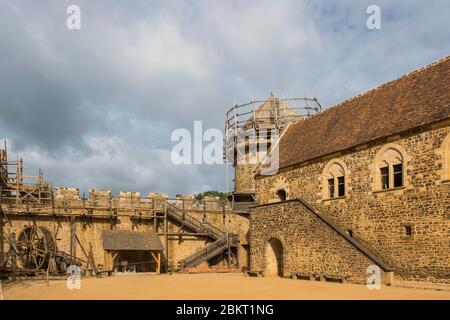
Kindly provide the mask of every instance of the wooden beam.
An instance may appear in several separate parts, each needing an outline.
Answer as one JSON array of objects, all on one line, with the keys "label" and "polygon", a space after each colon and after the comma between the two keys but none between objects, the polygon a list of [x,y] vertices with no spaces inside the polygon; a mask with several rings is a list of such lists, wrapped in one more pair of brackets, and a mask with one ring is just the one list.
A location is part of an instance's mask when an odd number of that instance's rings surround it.
[{"label": "wooden beam", "polygon": [[104,270],[111,270],[110,266],[111,262],[111,254],[109,250],[104,250]]},{"label": "wooden beam", "polygon": [[162,252],[158,251],[157,256],[158,256],[157,263],[157,274],[160,274],[161,258],[161,253]]},{"label": "wooden beam", "polygon": [[97,274],[99,273],[96,265],[95,262],[94,256],[92,243],[90,241],[89,243],[89,255],[90,259],[89,260],[93,270]]},{"label": "wooden beam", "polygon": [[155,253],[152,251],[150,251],[150,252],[152,256],[155,260],[156,264],[156,273],[159,274],[160,274],[160,254],[159,250],[155,256]]},{"label": "wooden beam", "polygon": [[155,254],[154,255],[153,251],[150,251],[151,254],[154,259],[157,260],[157,258]]},{"label": "wooden beam", "polygon": [[167,206],[165,202],[164,204],[164,229],[165,251],[166,258],[165,261],[165,267],[166,273],[168,270],[169,258],[168,239],[168,225],[167,210]]},{"label": "wooden beam", "polygon": [[[77,235],[75,233],[75,238],[81,249],[86,258],[89,259],[89,255],[88,254],[85,250],[82,244],[81,243],[81,242]],[[58,227],[59,229],[59,224]]]},{"label": "wooden beam", "polygon": [[113,260],[116,259],[117,255],[118,257],[119,252],[118,252],[114,253],[114,254],[112,258]]}]

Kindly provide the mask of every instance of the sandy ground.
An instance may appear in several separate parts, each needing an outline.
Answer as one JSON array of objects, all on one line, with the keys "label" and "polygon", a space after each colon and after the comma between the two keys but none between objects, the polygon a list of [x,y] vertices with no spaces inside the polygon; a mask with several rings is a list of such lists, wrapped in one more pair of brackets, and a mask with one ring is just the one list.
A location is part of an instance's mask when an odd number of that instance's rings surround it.
[{"label": "sandy ground", "polygon": [[50,281],[49,286],[43,281],[30,281],[3,286],[4,299],[174,299],[178,300],[189,299],[280,299],[445,299],[450,300],[450,291],[443,291],[382,286],[380,290],[369,290],[365,285],[358,285],[316,282],[276,278],[260,278],[246,277],[242,274],[187,274],[165,275],[142,274],[126,276],[116,276],[108,278],[83,278],[81,284],[81,290],[68,290],[65,281]]}]

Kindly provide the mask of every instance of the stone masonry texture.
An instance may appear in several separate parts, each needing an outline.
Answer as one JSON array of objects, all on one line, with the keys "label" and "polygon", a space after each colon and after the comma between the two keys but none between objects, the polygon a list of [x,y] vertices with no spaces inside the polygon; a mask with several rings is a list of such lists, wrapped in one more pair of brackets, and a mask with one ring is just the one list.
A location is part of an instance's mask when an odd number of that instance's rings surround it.
[{"label": "stone masonry texture", "polygon": [[[404,279],[450,283],[450,184],[442,175],[443,162],[450,160],[442,157],[438,151],[444,140],[450,133],[449,125],[438,128],[428,127],[355,149],[279,172],[276,176],[260,177],[257,181],[257,199],[260,204],[275,202],[277,197],[272,186],[283,180],[289,190],[287,199],[303,198],[317,210],[328,217],[343,229],[351,231],[354,237],[363,241],[392,266],[396,275]],[[262,208],[256,210],[252,217],[251,237],[252,261],[262,268],[262,242],[266,241],[269,233],[279,237],[287,247],[286,261],[288,270],[305,267],[306,262],[302,260],[305,253],[312,256],[311,250],[321,248],[326,244],[316,241],[309,245],[294,234],[303,228],[298,218],[293,218],[301,214],[288,211],[279,216],[280,212],[261,212],[267,209]],[[373,179],[374,160],[378,152],[388,144],[405,150],[404,187],[392,190],[382,191],[374,191],[374,184],[379,182]],[[346,165],[347,192],[345,197],[334,199],[324,199],[323,170],[328,163],[337,159]],[[318,264],[326,263],[332,271],[342,266],[341,261],[335,265],[331,261],[317,260]],[[410,236],[405,235],[405,226],[410,226],[412,231]],[[292,246],[299,247],[293,251]],[[312,234],[317,230],[311,229]]]}]

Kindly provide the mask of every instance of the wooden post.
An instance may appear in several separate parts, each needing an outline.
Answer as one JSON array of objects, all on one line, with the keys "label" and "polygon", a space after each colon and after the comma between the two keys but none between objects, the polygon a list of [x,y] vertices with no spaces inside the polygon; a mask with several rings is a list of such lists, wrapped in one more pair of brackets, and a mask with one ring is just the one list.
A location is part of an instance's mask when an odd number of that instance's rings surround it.
[{"label": "wooden post", "polygon": [[19,194],[20,196],[19,187],[20,174],[19,167],[19,157],[17,156],[16,179],[16,203],[19,203]]},{"label": "wooden post", "polygon": [[69,251],[70,256],[70,260],[72,260],[73,256],[73,234],[72,236],[73,230],[73,220],[71,216],[70,221],[70,253]]},{"label": "wooden post", "polygon": [[230,239],[228,231],[226,235],[227,241],[227,248],[228,246],[227,253],[227,263],[229,269],[231,265],[230,261],[231,257],[230,248]]},{"label": "wooden post", "polygon": [[157,274],[160,274],[161,258],[161,253],[159,250],[157,256],[158,257],[157,262]]},{"label": "wooden post", "polygon": [[225,204],[225,200],[223,200],[222,203],[222,207],[223,219],[223,223],[225,229],[226,221],[226,213]]},{"label": "wooden post", "polygon": [[114,261],[117,257],[119,254],[119,252],[115,252],[114,255],[111,251],[111,270],[115,269],[114,268]]},{"label": "wooden post", "polygon": [[[0,215],[1,213],[0,218],[0,261],[4,262],[4,228],[4,222],[2,207],[1,208],[2,202],[2,194],[1,196],[2,190],[2,186],[0,186]],[[1,298],[1,278],[0,280],[0,300]]]},{"label": "wooden post", "polygon": [[236,255],[238,268],[241,269],[240,253],[240,242],[238,242],[236,246]]},{"label": "wooden post", "polygon": [[156,216],[155,201],[154,197],[152,200],[152,208],[153,224],[153,230],[156,234],[158,230],[157,231],[158,223],[158,218]]},{"label": "wooden post", "polygon": [[92,268],[96,274],[98,274],[98,270],[96,265],[95,262],[94,258],[93,247],[91,242],[89,242],[89,257],[88,262],[91,264]]},{"label": "wooden post", "polygon": [[53,190],[52,185],[51,187],[51,196],[52,210],[52,214],[55,215],[55,202]]},{"label": "wooden post", "polygon": [[48,288],[49,286],[49,274],[50,262],[47,267],[46,274],[46,284]]},{"label": "wooden post", "polygon": [[159,274],[160,274],[160,252],[159,250],[155,256],[155,253],[152,251],[150,251],[150,252],[156,263],[156,273]]},{"label": "wooden post", "polygon": [[168,240],[168,234],[167,236],[168,230],[168,226],[167,211],[167,207],[165,203],[164,204],[164,226],[164,231],[165,249],[165,257],[166,255],[165,264],[165,269],[167,273],[168,271],[169,259]]},{"label": "wooden post", "polygon": [[207,221],[206,220],[206,200],[207,199],[203,198],[203,222]]},{"label": "wooden post", "polygon": [[182,208],[183,212],[182,210],[183,214],[183,221],[185,221],[185,201],[184,203],[185,199],[183,197],[182,200]]},{"label": "wooden post", "polygon": [[104,270],[111,270],[110,263],[110,259],[111,255],[110,251],[106,250],[104,250]]},{"label": "wooden post", "polygon": [[110,217],[112,214],[112,194],[110,191],[109,196],[109,207]]},{"label": "wooden post", "polygon": [[76,258],[76,229],[75,218],[73,215],[70,220],[70,255],[71,259]]},{"label": "wooden post", "polygon": [[38,176],[39,176],[38,180],[39,188],[38,199],[38,203],[41,204],[41,197],[42,189],[41,191],[42,179],[43,181],[42,176],[42,172],[40,168],[39,167]]},{"label": "wooden post", "polygon": [[0,279],[0,300],[4,300],[3,288],[2,283],[2,281],[4,280]]}]

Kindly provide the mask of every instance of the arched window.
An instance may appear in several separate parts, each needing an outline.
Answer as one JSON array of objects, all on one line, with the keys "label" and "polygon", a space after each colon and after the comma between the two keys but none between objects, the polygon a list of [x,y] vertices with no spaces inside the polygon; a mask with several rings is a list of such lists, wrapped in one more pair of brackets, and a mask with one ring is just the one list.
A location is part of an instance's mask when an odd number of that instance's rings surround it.
[{"label": "arched window", "polygon": [[342,161],[333,160],[325,167],[323,175],[324,181],[324,198],[329,199],[338,198],[346,196],[347,192],[346,170],[345,165]]},{"label": "arched window", "polygon": [[375,190],[386,190],[403,187],[405,184],[405,164],[404,153],[400,152],[400,149],[392,146],[384,148],[380,150],[376,157],[375,162]]}]

